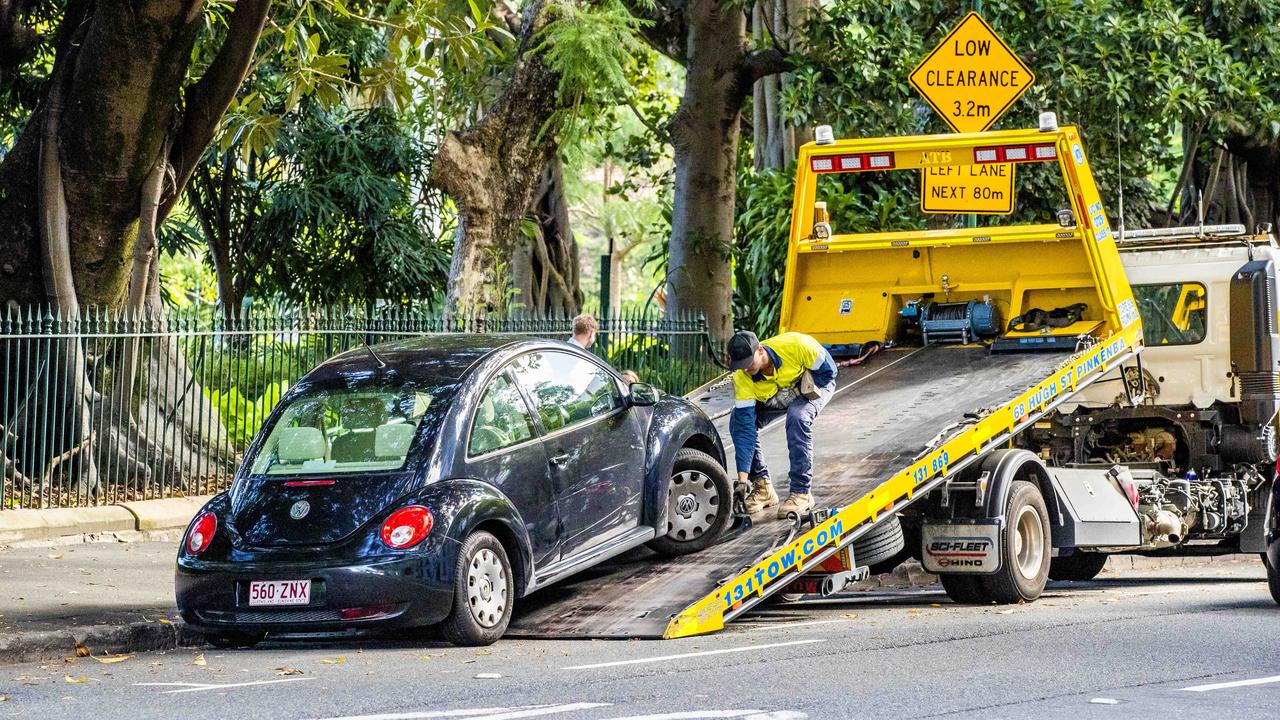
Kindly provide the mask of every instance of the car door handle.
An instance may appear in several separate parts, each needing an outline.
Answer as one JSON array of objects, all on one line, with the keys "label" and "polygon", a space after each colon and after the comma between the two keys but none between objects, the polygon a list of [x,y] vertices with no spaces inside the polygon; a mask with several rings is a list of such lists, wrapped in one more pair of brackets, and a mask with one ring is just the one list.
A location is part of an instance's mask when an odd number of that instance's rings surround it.
[{"label": "car door handle", "polygon": [[568,462],[571,456],[567,453],[557,455],[550,458],[550,462],[554,465],[561,466]]}]

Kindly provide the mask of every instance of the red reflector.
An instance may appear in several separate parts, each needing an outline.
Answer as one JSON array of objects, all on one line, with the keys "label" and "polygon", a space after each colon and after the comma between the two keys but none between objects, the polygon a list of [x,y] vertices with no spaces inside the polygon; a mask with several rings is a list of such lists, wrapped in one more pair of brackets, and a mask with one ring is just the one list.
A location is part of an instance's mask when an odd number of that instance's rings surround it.
[{"label": "red reflector", "polygon": [[354,620],[371,618],[389,614],[395,610],[395,604],[385,604],[381,605],[343,609],[339,610],[341,619],[346,620]]},{"label": "red reflector", "polygon": [[381,539],[387,546],[397,549],[405,549],[417,544],[427,537],[433,525],[433,520],[431,512],[423,506],[413,505],[398,510],[390,515],[381,528]]},{"label": "red reflector", "polygon": [[1055,143],[1038,143],[1003,146],[980,147],[974,149],[974,162],[979,164],[986,163],[1010,163],[1054,160],[1058,157]]},{"label": "red reflector", "polygon": [[205,511],[192,524],[186,540],[186,548],[190,554],[198,554],[207,548],[211,543],[217,528],[217,520],[215,514]]},{"label": "red reflector", "polygon": [[891,152],[875,152],[843,155],[832,155],[810,158],[811,170],[816,173],[845,172],[855,172],[873,170],[884,170],[895,169],[895,155]]},{"label": "red reflector", "polygon": [[288,481],[284,483],[284,487],[301,487],[324,486],[334,485],[336,481],[332,480],[306,480],[304,481]]}]

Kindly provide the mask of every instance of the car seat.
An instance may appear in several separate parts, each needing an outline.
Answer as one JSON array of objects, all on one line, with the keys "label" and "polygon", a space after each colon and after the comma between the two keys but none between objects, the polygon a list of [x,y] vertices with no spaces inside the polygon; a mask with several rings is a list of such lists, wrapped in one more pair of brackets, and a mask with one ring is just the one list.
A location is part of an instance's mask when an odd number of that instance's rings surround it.
[{"label": "car seat", "polygon": [[367,462],[376,460],[376,429],[386,424],[386,411],[385,404],[380,398],[350,398],[340,410],[340,419],[345,432],[334,439],[332,443],[332,459],[339,463]]}]

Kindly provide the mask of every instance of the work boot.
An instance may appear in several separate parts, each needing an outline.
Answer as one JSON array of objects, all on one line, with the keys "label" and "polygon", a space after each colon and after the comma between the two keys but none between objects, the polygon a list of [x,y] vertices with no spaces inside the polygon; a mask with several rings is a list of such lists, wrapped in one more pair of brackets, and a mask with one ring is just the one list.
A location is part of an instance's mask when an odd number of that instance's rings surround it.
[{"label": "work boot", "polygon": [[811,493],[791,493],[785,502],[784,501],[778,509],[777,514],[778,519],[786,519],[789,514],[795,514],[797,517],[802,516],[814,508],[814,501]]},{"label": "work boot", "polygon": [[744,504],[745,509],[748,514],[755,514],[779,503],[779,498],[768,476],[757,476],[751,478],[752,484],[752,491],[746,498]]}]

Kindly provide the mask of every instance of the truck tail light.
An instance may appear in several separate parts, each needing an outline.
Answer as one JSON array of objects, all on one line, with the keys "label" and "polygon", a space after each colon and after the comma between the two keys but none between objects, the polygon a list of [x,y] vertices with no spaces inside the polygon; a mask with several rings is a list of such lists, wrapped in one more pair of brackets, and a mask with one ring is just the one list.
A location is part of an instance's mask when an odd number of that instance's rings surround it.
[{"label": "truck tail light", "polygon": [[1055,143],[1037,143],[1002,146],[979,147],[974,149],[974,162],[979,164],[992,163],[1030,162],[1057,160],[1057,149]]},{"label": "truck tail light", "polygon": [[398,510],[391,514],[381,527],[381,539],[387,546],[397,549],[405,549],[413,546],[425,539],[430,532],[433,524],[433,518],[431,513],[425,506],[413,505]]},{"label": "truck tail light", "polygon": [[192,524],[186,540],[186,548],[190,554],[197,555],[209,547],[217,530],[217,519],[213,512],[205,511]]}]

